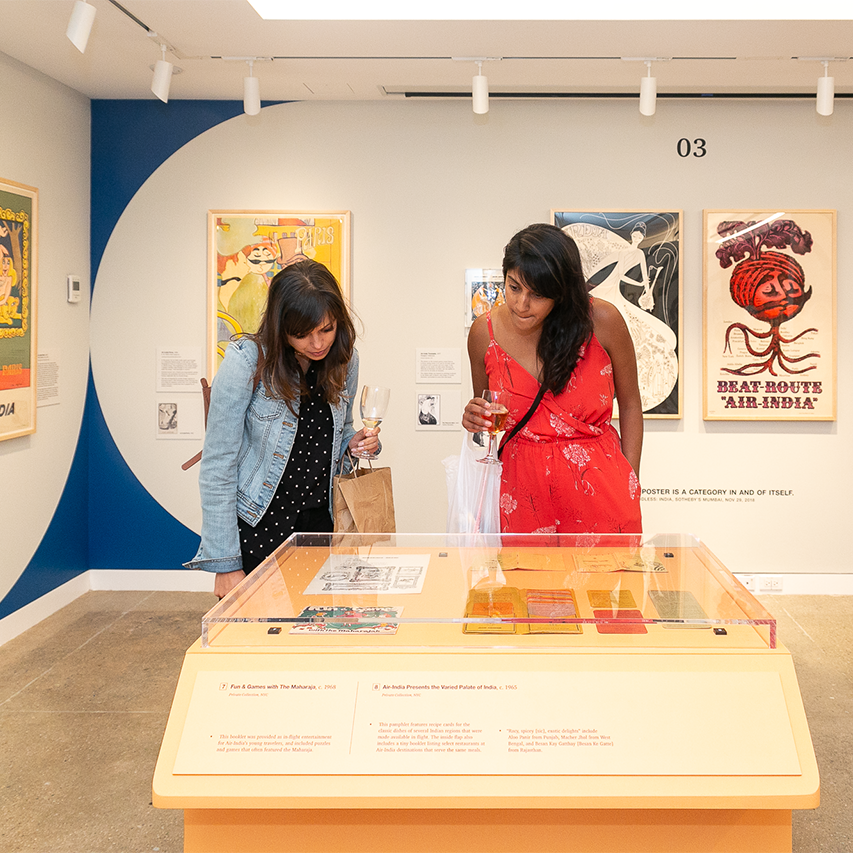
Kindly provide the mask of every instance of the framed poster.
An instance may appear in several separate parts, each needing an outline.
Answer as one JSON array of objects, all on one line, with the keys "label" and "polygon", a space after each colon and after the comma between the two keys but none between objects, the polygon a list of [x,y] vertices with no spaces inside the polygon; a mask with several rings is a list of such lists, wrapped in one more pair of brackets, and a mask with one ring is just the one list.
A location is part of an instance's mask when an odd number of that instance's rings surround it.
[{"label": "framed poster", "polygon": [[783,211],[704,211],[704,302],[703,415],[706,420],[834,420],[836,416],[836,339],[835,316],[836,284],[835,267],[836,211],[801,210]]},{"label": "framed poster", "polygon": [[[681,346],[682,324],[681,211],[605,211],[601,212],[552,210],[552,222],[573,238],[578,245],[590,294],[613,304],[626,321],[636,351],[642,407],[645,417],[664,418],[680,418],[682,413],[682,369]],[[614,403],[614,418],[619,416]]]},{"label": "framed poster", "polygon": [[325,212],[259,211],[209,211],[209,272],[208,317],[209,330],[208,377],[212,379],[234,334],[256,331],[265,307],[269,284],[274,275],[286,266],[308,259],[315,260],[327,266],[341,286],[346,302],[350,300],[350,211]]},{"label": "framed poster", "polygon": [[505,301],[505,286],[502,269],[471,268],[466,270],[465,279],[465,299],[464,303],[465,319],[465,327],[469,329],[475,319]]},{"label": "framed poster", "polygon": [[35,188],[0,179],[0,440],[10,439],[35,432],[37,392],[36,287],[37,236],[36,229],[38,192]]}]

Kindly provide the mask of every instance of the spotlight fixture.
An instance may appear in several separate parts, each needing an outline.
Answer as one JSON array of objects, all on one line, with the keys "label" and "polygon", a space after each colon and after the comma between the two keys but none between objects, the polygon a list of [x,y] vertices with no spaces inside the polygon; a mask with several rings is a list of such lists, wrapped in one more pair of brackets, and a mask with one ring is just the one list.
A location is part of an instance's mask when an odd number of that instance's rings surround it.
[{"label": "spotlight fixture", "polygon": [[647,73],[646,77],[641,78],[639,108],[640,113],[645,116],[651,116],[655,114],[656,106],[656,78],[651,76],[651,60],[644,60],[647,69]]},{"label": "spotlight fixture", "polygon": [[247,61],[249,68],[249,76],[244,78],[244,94],[243,98],[245,114],[251,116],[257,115],[260,111],[261,107],[259,78],[255,77],[253,73],[253,69],[254,59],[248,59]]},{"label": "spotlight fixture", "polygon": [[68,25],[66,32],[67,37],[81,53],[85,53],[86,48],[97,9],[84,0],[76,0]]},{"label": "spotlight fixture", "polygon": [[487,114],[489,110],[489,94],[488,81],[487,77],[482,74],[482,63],[490,61],[500,61],[503,57],[485,57],[487,56],[460,57],[454,56],[450,58],[455,62],[474,62],[478,67],[478,73],[473,77],[472,84],[472,100],[473,112],[478,115]]},{"label": "spotlight fixture", "polygon": [[642,78],[641,77],[639,110],[642,115],[651,116],[655,114],[656,105],[657,85],[656,78],[651,75],[651,66],[652,62],[666,62],[671,60],[671,57],[628,57],[622,56],[620,60],[630,62],[643,62],[647,70],[647,76]]},{"label": "spotlight fixture", "polygon": [[833,115],[834,105],[834,77],[830,77],[828,73],[829,62],[847,62],[852,57],[846,56],[795,56],[795,60],[806,62],[820,62],[824,70],[824,75],[818,78],[816,102],[816,110],[819,115],[828,116]]},{"label": "spotlight fixture", "polygon": [[829,60],[821,60],[824,70],[824,76],[818,78],[816,104],[816,110],[819,115],[826,116],[832,115],[834,107],[834,77],[828,76],[828,70]]},{"label": "spotlight fixture", "polygon": [[478,73],[473,77],[472,86],[472,98],[473,112],[480,115],[489,113],[489,102],[488,79],[482,73],[482,66],[483,60],[475,60],[478,67]]},{"label": "spotlight fixture", "polygon": [[152,81],[151,90],[155,95],[159,99],[164,103],[168,103],[170,86],[173,72],[173,64],[166,60],[166,53],[167,49],[165,44],[161,44],[161,59],[156,62]]}]

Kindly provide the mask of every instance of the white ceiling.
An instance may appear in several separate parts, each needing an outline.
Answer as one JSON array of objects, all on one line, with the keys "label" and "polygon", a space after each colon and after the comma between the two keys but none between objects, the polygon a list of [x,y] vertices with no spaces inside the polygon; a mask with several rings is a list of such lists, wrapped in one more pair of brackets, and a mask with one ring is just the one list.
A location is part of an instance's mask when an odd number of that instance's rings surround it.
[{"label": "white ceiling", "polygon": [[[247,64],[222,57],[268,57],[255,65],[263,100],[380,99],[410,93],[468,94],[476,67],[473,61],[454,61],[453,57],[501,57],[482,66],[492,94],[636,94],[646,66],[620,57],[668,57],[652,66],[660,94],[774,95],[785,94],[812,96],[823,69],[816,57],[849,58],[853,52],[853,21],[693,21],[311,22],[263,21],[245,0],[88,0],[98,10],[85,55],[79,53],[64,35],[74,0],[0,0],[0,51],[92,98],[150,99],[151,67],[160,56],[158,41],[165,41],[172,51],[167,57],[183,70],[172,78],[171,99],[240,99]],[[853,62],[838,61],[829,65],[837,93],[853,94]]]}]

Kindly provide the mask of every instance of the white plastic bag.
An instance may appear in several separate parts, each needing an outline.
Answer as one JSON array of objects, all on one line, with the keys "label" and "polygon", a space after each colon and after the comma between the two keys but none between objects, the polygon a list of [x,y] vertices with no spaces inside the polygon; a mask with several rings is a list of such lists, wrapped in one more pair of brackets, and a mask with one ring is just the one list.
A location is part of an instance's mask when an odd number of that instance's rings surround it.
[{"label": "white plastic bag", "polygon": [[443,460],[446,474],[448,499],[447,533],[466,533],[495,534],[500,533],[499,499],[502,464],[480,464],[474,449],[471,434],[466,431],[463,435],[460,455],[449,457]]}]

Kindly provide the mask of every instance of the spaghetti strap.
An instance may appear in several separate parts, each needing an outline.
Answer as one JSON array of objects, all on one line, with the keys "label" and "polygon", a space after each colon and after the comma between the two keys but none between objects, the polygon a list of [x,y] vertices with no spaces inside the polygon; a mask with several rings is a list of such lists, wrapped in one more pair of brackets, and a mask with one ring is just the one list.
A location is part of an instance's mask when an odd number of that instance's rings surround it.
[{"label": "spaghetti strap", "polygon": [[487,314],[487,321],[490,339],[491,343],[495,343],[492,324],[491,313],[490,309]]}]

